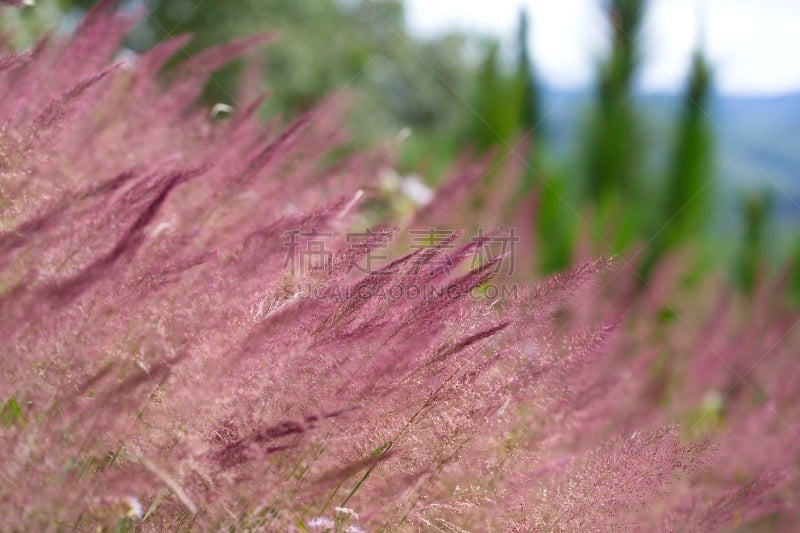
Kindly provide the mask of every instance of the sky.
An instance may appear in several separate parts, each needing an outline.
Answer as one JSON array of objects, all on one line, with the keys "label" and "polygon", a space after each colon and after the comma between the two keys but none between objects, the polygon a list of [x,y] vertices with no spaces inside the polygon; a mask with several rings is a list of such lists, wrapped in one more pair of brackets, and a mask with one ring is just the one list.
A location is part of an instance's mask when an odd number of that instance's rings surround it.
[{"label": "sky", "polygon": [[[642,33],[646,63],[639,84],[646,91],[677,91],[683,86],[693,50],[701,43],[715,68],[716,86],[720,93],[740,95],[777,95],[800,92],[800,60],[792,50],[800,51],[800,0],[652,0]],[[512,45],[520,6],[526,6],[532,22],[530,49],[541,77],[548,86],[565,89],[586,87],[593,78],[594,65],[606,46],[608,31],[601,9],[604,0],[405,0],[408,21],[413,32],[426,37],[452,29],[472,30],[495,35]]]}]

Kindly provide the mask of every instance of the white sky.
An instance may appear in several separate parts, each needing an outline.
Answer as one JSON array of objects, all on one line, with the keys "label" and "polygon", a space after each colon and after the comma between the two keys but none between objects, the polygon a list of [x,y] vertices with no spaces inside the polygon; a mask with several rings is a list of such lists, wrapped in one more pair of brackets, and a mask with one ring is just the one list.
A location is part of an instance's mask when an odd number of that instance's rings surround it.
[{"label": "white sky", "polygon": [[[717,88],[723,93],[771,95],[800,91],[800,0],[652,0],[642,33],[646,61],[640,84],[647,90],[676,90],[682,86],[692,53],[702,34],[707,54],[715,66]],[[520,6],[526,6],[531,18],[531,50],[540,74],[548,85],[560,88],[584,87],[592,80],[595,61],[605,47],[607,28],[601,10],[604,0],[405,0],[408,18],[412,30],[425,36],[449,29],[476,30],[498,36],[512,45]]]}]

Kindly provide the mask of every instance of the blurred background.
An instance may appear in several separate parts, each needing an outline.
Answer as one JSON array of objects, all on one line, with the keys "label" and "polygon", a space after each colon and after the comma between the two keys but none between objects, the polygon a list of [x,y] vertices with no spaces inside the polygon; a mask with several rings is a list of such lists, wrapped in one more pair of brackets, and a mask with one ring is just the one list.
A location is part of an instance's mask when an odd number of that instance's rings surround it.
[{"label": "blurred background", "polygon": [[[534,269],[540,274],[564,269],[573,262],[579,243],[588,238],[593,254],[624,254],[637,249],[640,276],[645,281],[667,252],[683,249],[687,272],[723,272],[746,294],[763,272],[776,272],[800,258],[800,65],[791,51],[800,49],[800,3],[790,0],[416,0],[142,0],[119,2],[123,9],[146,11],[119,57],[134,56],[167,38],[186,33],[195,35],[172,65],[205,47],[260,32],[276,32],[274,43],[214,74],[206,89],[206,103],[236,106],[268,90],[263,117],[289,119],[318,104],[334,90],[354,92],[349,121],[354,147],[364,148],[387,139],[403,138],[396,172],[434,188],[464,151],[492,158],[494,171],[513,162],[520,170],[508,195],[512,207],[530,196],[536,207],[526,221],[538,242]],[[37,0],[34,5],[3,13],[0,24],[16,48],[24,48],[48,32],[69,32],[94,2],[78,0]],[[800,291],[800,276],[792,285]]]}]

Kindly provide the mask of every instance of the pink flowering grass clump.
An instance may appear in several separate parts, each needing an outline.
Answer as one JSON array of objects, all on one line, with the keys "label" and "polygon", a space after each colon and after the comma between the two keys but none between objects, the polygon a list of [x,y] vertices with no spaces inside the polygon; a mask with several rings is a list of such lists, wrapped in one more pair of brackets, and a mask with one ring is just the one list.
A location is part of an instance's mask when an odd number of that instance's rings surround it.
[{"label": "pink flowering grass clump", "polygon": [[[504,256],[469,264],[491,237],[469,240],[457,232],[408,253],[397,253],[371,272],[353,268],[374,253],[388,254],[411,228],[444,224],[482,174],[480,164],[459,163],[437,198],[407,219],[367,228],[374,215],[368,203],[381,195],[376,177],[392,166],[389,149],[340,156],[346,141],[337,99],[287,125],[257,122],[258,100],[221,119],[195,103],[210,72],[266,39],[256,37],[205,51],[162,80],[161,68],[187,41],[181,36],[131,61],[111,62],[132,22],[99,5],[70,38],[45,40],[33,50],[0,58],[0,327],[1,351],[0,510],[3,530],[114,530],[355,531],[392,530],[503,531],[653,529],[713,530],[744,524],[784,526],[791,518],[797,448],[759,457],[759,434],[773,447],[797,440],[745,398],[724,397],[725,406],[742,412],[729,427],[694,435],[676,425],[708,391],[698,380],[683,404],[660,410],[656,380],[687,371],[721,375],[710,355],[652,375],[658,329],[627,320],[607,278],[611,262],[595,259],[537,285],[494,298],[488,289]],[[777,385],[775,408],[797,415],[788,398],[797,373],[784,356],[767,374]],[[321,233],[329,236],[319,263],[293,270],[294,244],[304,250]],[[727,472],[717,466],[720,453],[741,454],[741,468]],[[729,350],[759,346],[759,329]],[[710,337],[725,345],[723,325]]]}]

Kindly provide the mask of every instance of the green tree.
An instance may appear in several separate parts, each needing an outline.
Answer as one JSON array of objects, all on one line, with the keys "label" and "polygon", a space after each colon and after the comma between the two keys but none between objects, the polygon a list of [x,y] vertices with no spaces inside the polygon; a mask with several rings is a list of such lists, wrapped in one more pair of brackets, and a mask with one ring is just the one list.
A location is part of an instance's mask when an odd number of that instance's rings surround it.
[{"label": "green tree", "polygon": [[[394,136],[401,127],[409,126],[424,137],[430,132],[446,132],[452,137],[456,122],[462,124],[463,111],[459,98],[453,98],[452,89],[467,86],[469,67],[466,60],[466,38],[456,33],[425,40],[414,38],[407,32],[402,0],[143,0],[148,13],[130,35],[125,45],[137,52],[143,52],[166,38],[188,33],[195,38],[175,56],[173,65],[208,47],[262,32],[275,32],[275,40],[249,57],[256,71],[264,72],[257,85],[269,93],[263,112],[270,116],[290,116],[313,107],[334,90],[343,89],[357,92],[357,101],[352,118],[353,132],[365,142]],[[236,61],[215,72],[204,95],[208,103],[236,103],[240,98],[240,82],[244,62]],[[85,10],[97,2],[91,0],[60,0],[63,10]]]},{"label": "green tree", "polygon": [[14,49],[23,49],[28,48],[49,31],[57,27],[64,11],[64,6],[57,0],[39,0],[35,5],[27,6],[4,6],[0,3],[0,34],[4,40],[9,42]]},{"label": "green tree", "polygon": [[712,74],[710,66],[701,52],[697,52],[694,57],[688,86],[684,98],[682,115],[676,143],[671,161],[672,169],[667,181],[665,223],[670,225],[665,231],[668,236],[668,245],[673,246],[689,234],[702,230],[707,223],[711,205],[713,187],[710,182],[713,178],[713,136],[708,119],[711,92]]},{"label": "green tree", "polygon": [[598,209],[598,225],[601,238],[613,238],[615,249],[623,249],[632,242],[640,228],[642,204],[644,168],[644,148],[643,133],[633,98],[634,83],[641,62],[639,36],[640,28],[645,12],[646,0],[608,0],[606,10],[612,31],[612,47],[609,55],[599,66],[594,109],[587,132],[585,193]]},{"label": "green tree", "polygon": [[517,37],[517,58],[515,68],[511,72],[501,59],[500,46],[496,40],[488,40],[484,42],[484,58],[475,75],[475,94],[473,98],[473,115],[472,124],[467,133],[467,142],[473,143],[483,150],[496,146],[503,147],[508,146],[520,134],[532,135],[537,143],[543,140],[543,126],[540,108],[540,92],[528,48],[530,22],[527,13],[523,8],[520,10]]},{"label": "green tree", "polygon": [[740,256],[737,267],[737,277],[740,287],[747,293],[751,293],[755,288],[758,280],[763,271],[767,248],[768,228],[774,206],[774,198],[771,192],[765,190],[745,195],[742,205],[744,232],[741,247]]},{"label": "green tree", "polygon": [[708,119],[713,76],[711,68],[701,51],[697,51],[694,55],[688,84],[683,99],[683,107],[672,154],[669,160],[670,168],[664,191],[663,212],[653,228],[656,234],[649,248],[642,270],[642,277],[646,278],[656,261],[668,250],[695,236],[704,234],[712,212],[714,161],[714,137]]},{"label": "green tree", "polygon": [[541,111],[541,103],[540,90],[536,75],[535,68],[529,53],[529,44],[530,24],[527,9],[520,9],[517,38],[517,76],[521,94],[520,127],[525,132],[531,132],[538,143],[544,139],[544,126]]},{"label": "green tree", "polygon": [[475,95],[473,99],[472,124],[466,134],[466,142],[476,145],[479,149],[484,150],[495,147],[507,148],[519,130],[521,111],[521,95],[515,77],[510,75],[500,60],[500,45],[495,39],[484,42],[484,57],[476,76]]}]

